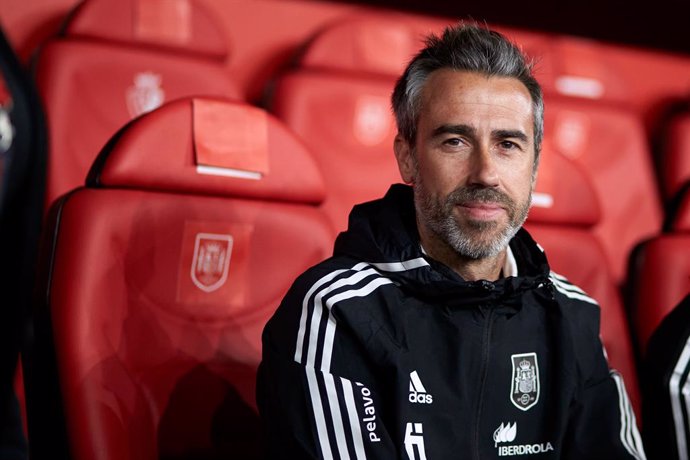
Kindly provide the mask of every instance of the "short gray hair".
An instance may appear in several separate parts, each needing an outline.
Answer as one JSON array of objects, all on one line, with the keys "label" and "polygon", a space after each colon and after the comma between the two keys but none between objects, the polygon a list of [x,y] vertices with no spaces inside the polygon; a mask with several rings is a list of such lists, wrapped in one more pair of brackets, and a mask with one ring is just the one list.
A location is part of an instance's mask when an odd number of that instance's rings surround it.
[{"label": "short gray hair", "polygon": [[427,79],[432,72],[445,68],[461,71],[476,72],[487,76],[510,77],[515,78],[525,85],[532,99],[533,109],[535,160],[535,169],[537,164],[542,143],[544,109],[542,89],[532,74],[533,63],[529,61],[519,48],[500,33],[474,24],[459,23],[459,25],[447,27],[441,36],[431,35],[426,38],[426,46],[413,58],[396,84],[392,97],[392,104],[396,119],[399,133],[408,143],[414,144],[420,107],[421,92]]}]

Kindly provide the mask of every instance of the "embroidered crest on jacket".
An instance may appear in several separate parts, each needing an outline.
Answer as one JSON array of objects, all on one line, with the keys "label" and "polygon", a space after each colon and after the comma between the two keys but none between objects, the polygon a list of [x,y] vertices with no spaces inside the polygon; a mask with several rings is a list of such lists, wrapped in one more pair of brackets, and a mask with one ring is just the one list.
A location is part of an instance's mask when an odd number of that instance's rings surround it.
[{"label": "embroidered crest on jacket", "polygon": [[540,390],[539,371],[536,353],[511,354],[512,367],[511,398],[512,403],[520,410],[526,411],[537,404],[539,398]]}]

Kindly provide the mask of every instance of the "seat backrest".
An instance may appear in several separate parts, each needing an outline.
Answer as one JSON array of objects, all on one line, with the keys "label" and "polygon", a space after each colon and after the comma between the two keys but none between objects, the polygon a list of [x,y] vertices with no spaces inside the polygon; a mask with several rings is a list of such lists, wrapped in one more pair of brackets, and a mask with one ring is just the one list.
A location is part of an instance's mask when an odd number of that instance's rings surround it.
[{"label": "seat backrest", "polygon": [[224,62],[228,55],[226,40],[218,21],[204,5],[195,0],[126,0],[122,1],[102,0],[87,0],[80,3],[70,15],[69,20],[64,26],[64,33],[69,37],[87,41],[94,40],[139,47],[169,51],[176,54],[185,53],[195,56]]},{"label": "seat backrest", "polygon": [[583,289],[587,294],[597,301],[601,308],[601,337],[605,347],[610,365],[619,371],[623,377],[633,406],[639,415],[640,405],[639,387],[634,352],[628,322],[620,294],[613,278],[607,268],[606,257],[601,244],[590,231],[600,218],[601,214],[597,194],[588,176],[579,165],[558,152],[547,139],[544,144],[537,181],[533,195],[533,203],[526,226],[536,240],[544,249],[552,269]]},{"label": "seat backrest", "polygon": [[383,16],[355,18],[337,23],[325,29],[313,39],[307,47],[297,67],[277,81],[271,110],[305,141],[314,153],[326,179],[327,195],[323,208],[333,223],[335,232],[345,230],[349,212],[354,204],[380,197],[385,193],[391,183],[400,182],[400,177],[392,148],[397,129],[390,107],[390,97],[396,78],[404,69],[405,64],[421,46],[423,37],[431,32],[440,30],[446,23],[440,20],[412,21],[409,17]]},{"label": "seat backrest", "polygon": [[690,113],[684,112],[676,115],[671,119],[666,127],[663,141],[664,147],[660,160],[660,177],[662,189],[666,200],[670,200],[677,196],[684,184],[690,183]]},{"label": "seat backrest", "polygon": [[46,198],[47,205],[62,194],[83,183],[84,178],[97,153],[114,132],[130,120],[169,101],[186,96],[202,95],[242,99],[240,92],[223,67],[227,52],[219,27],[194,0],[175,1],[131,0],[114,2],[110,0],[87,0],[71,15],[65,29],[66,34],[51,41],[40,50],[35,67],[36,79],[48,116],[50,143]]},{"label": "seat backrest", "polygon": [[611,53],[610,49],[601,43],[587,39],[571,37],[557,37],[549,41],[552,47],[550,51],[554,57],[554,64],[553,89],[547,86],[546,90],[552,94],[584,99],[620,106],[630,106],[635,96],[622,72],[613,65],[608,57]]},{"label": "seat backrest", "polygon": [[133,122],[116,135],[98,157],[86,185],[60,199],[54,208],[45,294],[50,331],[39,335],[54,339],[36,347],[53,350],[58,382],[43,378],[42,389],[59,383],[64,422],[54,421],[38,406],[39,423],[47,424],[31,439],[55,458],[55,443],[46,444],[41,435],[64,425],[72,459],[197,458],[260,458],[254,391],[255,372],[261,357],[260,332],[296,276],[330,254],[332,240],[328,223],[316,206],[324,197],[323,179],[306,148],[273,117],[254,107],[212,99],[175,100]]},{"label": "seat backrest", "polygon": [[595,101],[609,105],[630,106],[636,95],[632,90],[624,72],[614,64],[610,58],[615,52],[610,46],[598,41],[571,36],[563,36],[520,29],[516,29],[497,26],[496,29],[518,44],[526,55],[534,60],[533,71],[547,97],[558,96]]},{"label": "seat backrest", "polygon": [[690,364],[687,350],[690,343],[690,292],[682,301],[672,307],[668,314],[660,323],[648,341],[643,362],[642,384],[644,424],[642,433],[646,454],[653,459],[681,459],[690,457],[690,424],[685,414],[687,406],[687,393]]},{"label": "seat backrest", "polygon": [[685,193],[669,233],[661,234],[641,244],[634,253],[634,258],[631,264],[634,270],[630,287],[632,316],[639,345],[642,352],[646,350],[648,340],[663,319],[690,291],[690,188]]},{"label": "seat backrest", "polygon": [[571,98],[546,100],[545,125],[545,136],[550,137],[555,147],[564,154],[579,163],[590,177],[602,208],[602,218],[593,231],[604,246],[609,268],[617,282],[621,284],[625,276],[630,252],[640,242],[658,233],[662,225],[663,215],[654,173],[654,169],[641,122],[634,114],[623,109]]}]

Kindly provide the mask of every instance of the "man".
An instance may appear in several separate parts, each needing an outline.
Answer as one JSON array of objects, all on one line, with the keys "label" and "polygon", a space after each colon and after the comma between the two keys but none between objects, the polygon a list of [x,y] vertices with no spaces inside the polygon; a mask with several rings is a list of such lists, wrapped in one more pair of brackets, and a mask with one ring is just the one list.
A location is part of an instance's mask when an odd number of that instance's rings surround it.
[{"label": "man", "polygon": [[661,322],[650,338],[643,361],[642,385],[643,395],[643,436],[651,459],[668,460],[690,460],[690,421],[688,391],[690,385],[690,292]]},{"label": "man", "polygon": [[473,25],[460,25],[428,39],[426,48],[414,58],[397,84],[392,98],[399,131],[393,146],[402,178],[410,186],[394,185],[383,199],[354,207],[348,229],[336,240],[334,256],[300,276],[263,332],[263,362],[259,370],[257,399],[267,431],[269,458],[484,459],[518,456],[551,459],[644,459],[642,446],[620,377],[609,372],[598,335],[599,307],[580,290],[549,270],[545,255],[522,227],[529,209],[543,130],[543,102],[540,88],[519,50],[499,34]]}]

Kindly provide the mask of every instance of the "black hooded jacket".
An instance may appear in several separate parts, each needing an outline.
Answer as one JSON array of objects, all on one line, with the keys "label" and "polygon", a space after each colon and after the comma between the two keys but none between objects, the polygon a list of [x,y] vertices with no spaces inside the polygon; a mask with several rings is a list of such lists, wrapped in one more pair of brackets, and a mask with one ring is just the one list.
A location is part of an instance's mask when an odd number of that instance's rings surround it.
[{"label": "black hooded jacket", "polygon": [[599,338],[599,306],[581,290],[550,270],[545,255],[523,228],[509,243],[520,275],[492,281],[466,282],[448,267],[424,255],[419,242],[411,187],[394,185],[383,199],[356,206],[350,215],[349,228],[336,240],[334,256],[300,275],[263,332],[263,360],[258,371],[257,398],[267,437],[269,459],[492,459],[503,457],[546,459],[645,459],[641,443],[621,377],[609,370]]}]

